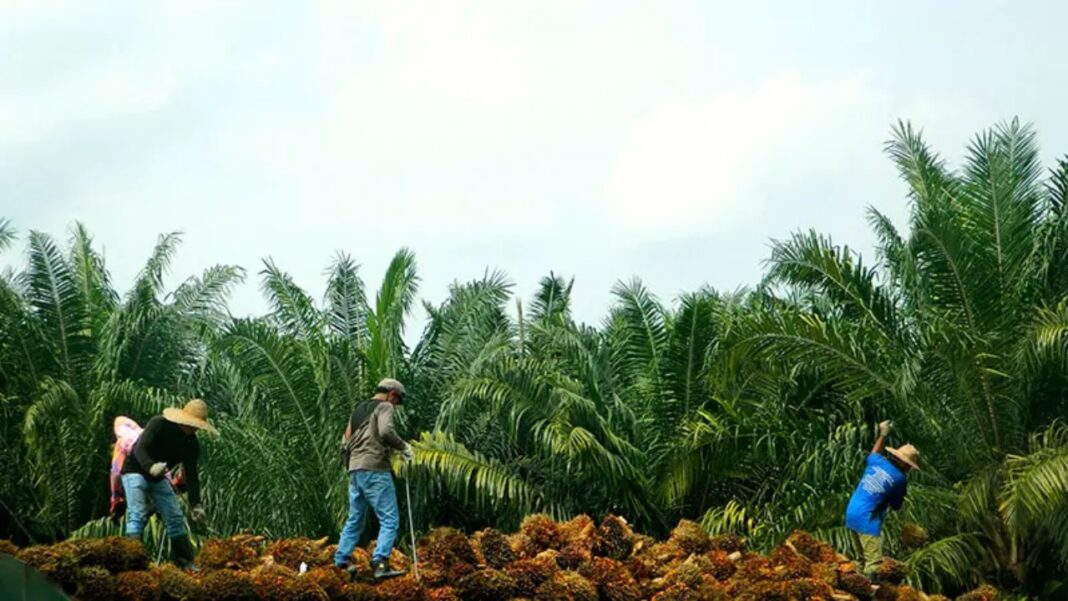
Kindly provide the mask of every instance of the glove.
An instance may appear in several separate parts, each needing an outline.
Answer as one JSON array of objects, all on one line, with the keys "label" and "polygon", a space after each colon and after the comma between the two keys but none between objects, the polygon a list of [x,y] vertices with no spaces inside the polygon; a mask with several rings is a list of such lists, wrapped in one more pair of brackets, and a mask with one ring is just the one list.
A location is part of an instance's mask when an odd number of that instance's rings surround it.
[{"label": "glove", "polygon": [[151,477],[157,478],[161,477],[167,470],[167,466],[165,462],[158,462],[149,467],[149,473]]},{"label": "glove", "polygon": [[409,443],[402,452],[403,457],[405,461],[411,463],[414,459],[414,451],[411,445]]},{"label": "glove", "polygon": [[878,431],[880,436],[884,437],[888,436],[892,428],[892,421],[888,420],[881,422],[878,426]]},{"label": "glove", "polygon": [[206,519],[206,513],[202,506],[198,505],[191,509],[190,514],[190,518],[193,522],[198,523],[203,523]]}]

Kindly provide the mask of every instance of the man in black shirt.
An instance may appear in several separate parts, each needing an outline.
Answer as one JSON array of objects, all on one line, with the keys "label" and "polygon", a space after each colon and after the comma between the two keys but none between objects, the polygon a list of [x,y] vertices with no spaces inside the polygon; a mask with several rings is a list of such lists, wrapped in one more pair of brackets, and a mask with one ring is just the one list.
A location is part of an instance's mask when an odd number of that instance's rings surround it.
[{"label": "man in black shirt", "polygon": [[171,408],[165,409],[162,416],[153,417],[148,423],[125,460],[122,470],[122,481],[127,505],[125,534],[129,537],[140,539],[149,514],[149,499],[165,524],[176,565],[194,570],[194,552],[187,533],[182,512],[175,492],[165,475],[169,468],[178,464],[182,465],[191,512],[191,520],[199,522],[206,517],[201,505],[197,462],[200,448],[195,433],[202,429],[218,435],[218,431],[207,422],[208,408],[202,399],[193,399],[181,409]]}]

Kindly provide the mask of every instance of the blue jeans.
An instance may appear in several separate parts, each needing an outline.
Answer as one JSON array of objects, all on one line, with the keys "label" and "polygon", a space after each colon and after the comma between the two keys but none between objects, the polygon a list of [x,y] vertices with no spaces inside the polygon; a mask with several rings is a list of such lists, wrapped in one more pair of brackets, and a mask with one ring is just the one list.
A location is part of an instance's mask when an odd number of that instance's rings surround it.
[{"label": "blue jeans", "polygon": [[121,478],[126,498],[126,521],[125,532],[127,536],[141,536],[149,515],[149,499],[165,524],[168,537],[175,537],[187,534],[184,517],[176,495],[170,482],[166,479],[154,482],[147,479],[140,474],[123,474]]},{"label": "blue jeans", "polygon": [[388,561],[396,538],[399,525],[399,510],[392,473],[360,470],[349,473],[349,510],[348,517],[343,527],[335,557],[335,565],[346,566],[351,562],[351,555],[361,536],[364,527],[367,506],[372,508],[380,523],[380,529],[372,562]]}]

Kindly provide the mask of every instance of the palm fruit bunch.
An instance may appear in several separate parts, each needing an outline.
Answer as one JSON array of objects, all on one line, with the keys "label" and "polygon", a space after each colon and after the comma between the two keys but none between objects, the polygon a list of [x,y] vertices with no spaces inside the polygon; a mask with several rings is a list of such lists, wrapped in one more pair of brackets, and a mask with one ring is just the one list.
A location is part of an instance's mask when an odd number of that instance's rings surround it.
[{"label": "palm fruit bunch", "polygon": [[151,569],[151,573],[159,584],[161,593],[161,601],[199,601],[207,599],[202,583],[194,575],[182,570],[171,564],[162,564]]},{"label": "palm fruit bunch", "polygon": [[554,574],[553,578],[541,584],[535,592],[533,599],[537,601],[598,601],[597,589],[586,579],[577,573],[568,571],[561,571]]},{"label": "palm fruit bunch", "polygon": [[785,544],[810,561],[829,564],[837,563],[838,555],[834,548],[828,543],[817,539],[807,532],[798,530],[791,533],[788,537]]},{"label": "palm fruit bunch", "polygon": [[437,528],[419,542],[418,555],[420,562],[420,574],[424,582],[429,586],[442,586],[448,583],[453,583],[478,569],[479,559],[470,541],[458,530],[451,528]]},{"label": "palm fruit bunch", "polygon": [[474,546],[480,563],[494,569],[500,569],[516,559],[506,536],[498,530],[493,528],[487,528],[477,533],[474,537]]},{"label": "palm fruit bunch", "polygon": [[596,557],[580,568],[580,573],[590,581],[597,589],[599,598],[606,601],[639,601],[643,598],[642,593],[637,581],[624,564],[617,560],[604,557]]},{"label": "palm fruit bunch", "polygon": [[456,584],[458,595],[465,601],[492,601],[512,598],[516,584],[514,579],[502,571],[493,569],[485,569],[472,572],[460,579]]},{"label": "palm fruit bunch", "polygon": [[610,514],[605,516],[597,530],[594,548],[596,555],[624,561],[631,555],[634,543],[634,535],[632,530],[625,520],[621,517]]},{"label": "palm fruit bunch", "polygon": [[710,544],[710,539],[706,531],[698,523],[688,520],[682,520],[678,524],[672,531],[669,540],[677,546],[684,552],[688,554],[699,554],[707,551]]},{"label": "palm fruit bunch", "polygon": [[709,546],[710,550],[716,550],[723,551],[728,554],[737,553],[735,552],[743,553],[747,550],[746,541],[743,537],[734,533],[725,533],[710,537]]},{"label": "palm fruit bunch", "polygon": [[862,574],[854,572],[838,573],[837,588],[840,590],[855,597],[860,601],[871,601],[873,590],[872,582]]},{"label": "palm fruit bunch", "polygon": [[333,565],[333,553],[331,547],[327,545],[329,539],[325,537],[317,540],[305,538],[287,539],[276,541],[267,546],[266,553],[277,563],[293,569],[298,569],[303,562],[309,567],[319,567]]},{"label": "palm fruit bunch", "polygon": [[427,590],[427,601],[461,601],[455,588],[448,586]]},{"label": "palm fruit bunch", "polygon": [[250,572],[252,587],[259,599],[266,601],[328,601],[327,594],[311,579],[302,577],[294,570],[276,563],[272,560],[267,561]]},{"label": "palm fruit bunch", "polygon": [[142,571],[129,571],[118,574],[116,585],[116,598],[125,601],[160,601],[161,591],[159,583],[150,572]]},{"label": "palm fruit bunch", "polygon": [[103,538],[70,540],[66,543],[71,546],[79,564],[85,566],[96,566],[104,568],[113,574],[126,571],[137,571],[147,569],[149,563],[149,559],[141,542],[135,539],[126,537],[107,537]]},{"label": "palm fruit bunch", "polygon": [[711,550],[706,555],[709,563],[708,574],[719,581],[724,581],[730,578],[737,570],[737,565],[726,552],[719,550]]},{"label": "palm fruit bunch", "polygon": [[557,562],[555,551],[548,550],[533,558],[516,560],[504,567],[504,571],[514,582],[514,596],[530,598],[540,585],[554,576],[561,569]]},{"label": "palm fruit bunch", "polygon": [[18,554],[19,548],[13,543],[9,540],[4,539],[0,539],[0,554],[4,554],[14,556]]},{"label": "palm fruit bunch", "polygon": [[997,589],[988,585],[984,585],[976,589],[958,596],[956,601],[1000,601],[1001,596]]},{"label": "palm fruit bunch", "polygon": [[251,579],[248,573],[227,569],[222,569],[205,573],[201,577],[201,583],[207,599],[222,601],[255,601],[258,597],[252,585]]},{"label": "palm fruit bunch", "polygon": [[264,537],[243,534],[223,539],[213,539],[206,542],[201,549],[197,557],[197,563],[202,569],[211,570],[223,569],[248,570],[256,566],[261,562],[260,558]]},{"label": "palm fruit bunch", "polygon": [[117,581],[111,573],[104,568],[96,566],[78,568],[76,574],[76,586],[75,597],[80,601],[110,601],[118,596],[117,587]]},{"label": "palm fruit bunch", "polygon": [[873,574],[872,578],[876,583],[897,585],[905,581],[908,576],[908,567],[902,563],[891,558],[884,558],[881,562],[877,571]]},{"label": "palm fruit bunch", "polygon": [[549,516],[545,514],[533,514],[524,518],[520,525],[520,533],[528,538],[537,553],[549,549],[560,550],[564,542],[564,537],[555,521]]},{"label": "palm fruit bunch", "polygon": [[915,523],[909,522],[902,525],[900,533],[900,539],[904,546],[910,549],[917,549],[927,544],[929,537],[927,531],[921,526]]},{"label": "palm fruit bunch", "polygon": [[66,592],[71,593],[75,591],[77,582],[76,577],[79,566],[77,557],[74,551],[74,547],[68,542],[51,545],[36,545],[21,549],[16,556],[18,560],[44,574],[47,578],[60,585]]},{"label": "palm fruit bunch", "polygon": [[349,580],[349,575],[342,569],[329,565],[331,566],[320,566],[312,568],[304,575],[304,578],[315,584],[324,591],[330,599],[340,599],[344,594],[345,587]]},{"label": "palm fruit bunch", "polygon": [[415,579],[412,575],[387,580],[383,582],[376,587],[380,595],[385,599],[393,601],[427,601],[427,593],[422,583]]},{"label": "palm fruit bunch", "polygon": [[385,600],[374,585],[362,582],[357,582],[346,585],[343,596],[340,598],[345,601],[385,601]]}]

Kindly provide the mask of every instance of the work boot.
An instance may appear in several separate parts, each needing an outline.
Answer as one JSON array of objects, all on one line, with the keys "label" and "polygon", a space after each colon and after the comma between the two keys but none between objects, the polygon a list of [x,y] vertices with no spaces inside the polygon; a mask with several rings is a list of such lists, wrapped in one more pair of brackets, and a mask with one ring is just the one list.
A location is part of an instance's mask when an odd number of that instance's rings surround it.
[{"label": "work boot", "polygon": [[377,580],[383,580],[401,576],[407,574],[407,570],[399,571],[391,570],[386,560],[380,560],[373,563],[374,579]]},{"label": "work boot", "polygon": [[351,581],[356,580],[359,570],[357,566],[347,562],[339,564],[335,564],[336,568],[343,571],[347,579]]},{"label": "work boot", "polygon": [[174,563],[180,568],[187,571],[199,571],[194,562],[195,554],[194,550],[190,541],[188,535],[181,535],[170,539],[171,544],[172,556]]}]

